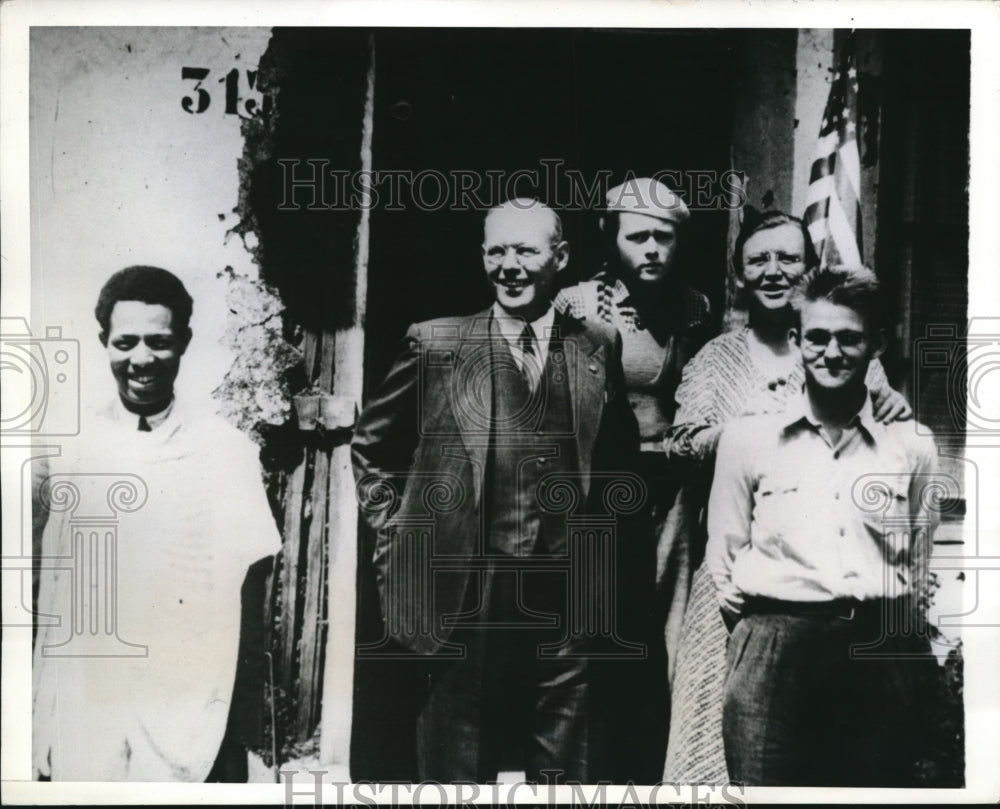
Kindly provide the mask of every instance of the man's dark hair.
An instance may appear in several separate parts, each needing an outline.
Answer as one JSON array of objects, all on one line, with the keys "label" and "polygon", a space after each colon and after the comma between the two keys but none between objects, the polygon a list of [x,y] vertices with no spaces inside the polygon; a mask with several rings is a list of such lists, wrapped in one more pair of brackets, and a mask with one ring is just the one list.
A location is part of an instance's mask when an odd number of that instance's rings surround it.
[{"label": "man's dark hair", "polygon": [[861,314],[869,332],[873,332],[885,327],[887,315],[882,288],[874,272],[863,266],[839,266],[830,268],[815,268],[807,272],[798,282],[792,292],[790,300],[799,325],[801,325],[801,312],[804,305],[821,300],[847,307]]},{"label": "man's dark hair", "polygon": [[787,224],[796,225],[802,231],[804,246],[803,260],[807,269],[817,266],[819,261],[806,225],[802,219],[777,210],[761,212],[749,205],[744,207],[744,216],[739,233],[734,243],[732,259],[733,269],[740,278],[744,275],[743,256],[743,249],[747,240],[757,232]]},{"label": "man's dark hair", "polygon": [[171,326],[176,335],[184,334],[188,329],[193,307],[193,300],[180,280],[167,270],[149,266],[130,266],[113,274],[101,289],[95,309],[95,315],[104,333],[109,332],[111,312],[118,301],[137,301],[149,304],[160,304],[170,309],[172,316]]}]

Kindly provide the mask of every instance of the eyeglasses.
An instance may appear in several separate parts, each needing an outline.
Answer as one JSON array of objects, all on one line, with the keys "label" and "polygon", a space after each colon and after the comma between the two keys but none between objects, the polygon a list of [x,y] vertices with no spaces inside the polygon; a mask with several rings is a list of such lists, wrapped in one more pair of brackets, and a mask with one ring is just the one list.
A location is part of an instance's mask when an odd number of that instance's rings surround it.
[{"label": "eyeglasses", "polygon": [[489,248],[484,248],[484,262],[488,268],[497,268],[503,264],[509,252],[513,250],[516,264],[521,268],[528,267],[541,263],[544,259],[545,253],[537,247],[526,245],[503,246],[497,245]]},{"label": "eyeglasses", "polygon": [[831,339],[835,339],[840,350],[845,353],[861,353],[866,342],[866,336],[863,332],[854,330],[842,330],[835,332],[819,329],[811,329],[803,333],[802,342],[802,349],[812,354],[818,354],[824,351],[829,345]]}]

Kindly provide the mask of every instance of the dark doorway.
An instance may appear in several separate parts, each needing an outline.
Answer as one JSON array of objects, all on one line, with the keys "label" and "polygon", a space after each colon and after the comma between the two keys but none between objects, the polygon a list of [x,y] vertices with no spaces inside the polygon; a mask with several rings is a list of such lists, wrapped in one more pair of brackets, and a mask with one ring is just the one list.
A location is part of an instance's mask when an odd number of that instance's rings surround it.
[{"label": "dark doorway", "polygon": [[[403,189],[400,210],[389,210],[383,194],[372,216],[368,331],[380,339],[368,341],[367,385],[378,385],[387,370],[399,338],[409,323],[440,315],[473,312],[491,302],[480,259],[482,209],[455,210],[454,195],[443,205],[432,171],[445,176],[453,191],[462,172],[477,176],[484,202],[509,189],[541,198],[561,211],[572,257],[562,283],[571,283],[595,274],[602,262],[597,221],[598,199],[590,206],[571,199],[569,184],[545,179],[576,170],[591,185],[603,171],[613,186],[630,170],[639,176],[672,169],[690,183],[698,171],[722,173],[730,167],[732,35],[715,32],[436,29],[379,31],[376,35],[376,75],[373,167],[376,173],[397,170],[424,177],[409,194]],[[719,313],[723,299],[727,211],[703,209],[688,221],[677,268],[709,296]]]},{"label": "dark doorway", "polygon": [[[621,181],[629,170],[639,177],[668,169],[682,174],[682,193],[690,206],[693,198],[683,184],[698,172],[718,176],[730,168],[733,42],[740,32],[425,29],[376,31],[375,109],[373,127],[373,171],[407,173],[394,185],[378,180],[379,199],[372,209],[368,303],[366,310],[366,389],[370,392],[384,379],[408,324],[431,317],[475,312],[491,303],[480,257],[483,208],[502,199],[505,190],[540,198],[560,211],[572,253],[563,284],[591,277],[602,265],[597,217],[602,195],[587,203],[569,198],[569,188],[557,178],[575,169],[589,186],[604,172],[606,188]],[[413,723],[426,674],[417,661],[357,660],[351,770],[354,779],[405,780],[415,776]],[[718,319],[723,308],[728,210],[696,210],[684,229],[677,268],[711,298]],[[368,537],[363,537],[359,566],[359,642],[378,640],[381,629]],[[478,184],[478,206],[455,196],[461,175]],[[503,187],[520,170],[521,182]]]}]

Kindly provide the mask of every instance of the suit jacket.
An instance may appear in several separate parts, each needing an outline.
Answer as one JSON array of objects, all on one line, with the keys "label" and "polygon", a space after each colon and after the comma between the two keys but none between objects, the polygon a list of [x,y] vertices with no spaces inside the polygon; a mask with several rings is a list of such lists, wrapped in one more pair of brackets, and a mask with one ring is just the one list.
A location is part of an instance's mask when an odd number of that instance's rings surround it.
[{"label": "suit jacket", "polygon": [[[410,326],[395,364],[362,413],[351,446],[362,518],[378,532],[374,556],[382,609],[389,635],[411,650],[430,655],[447,646],[451,629],[444,617],[462,612],[471,578],[477,574],[475,560],[485,553],[487,528],[482,500],[490,439],[493,392],[490,309],[476,315],[436,319]],[[607,510],[612,485],[633,484],[639,432],[624,390],[620,336],[614,328],[557,314],[554,324],[569,378],[578,479],[583,502],[567,507],[566,515]]]}]

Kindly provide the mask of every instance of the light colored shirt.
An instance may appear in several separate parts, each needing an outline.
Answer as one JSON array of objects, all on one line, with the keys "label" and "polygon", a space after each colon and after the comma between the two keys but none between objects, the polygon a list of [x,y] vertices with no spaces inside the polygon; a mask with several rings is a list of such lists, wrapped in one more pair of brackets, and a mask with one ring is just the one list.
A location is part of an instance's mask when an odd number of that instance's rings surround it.
[{"label": "light colored shirt", "polygon": [[[749,347],[750,329],[746,327],[714,337],[684,368],[682,380],[676,394],[678,408],[664,445],[669,461],[677,468],[687,472],[695,468],[711,468],[719,438],[726,424],[742,414],[783,413],[792,401],[800,397],[805,378],[799,355],[787,376],[775,376],[757,365]],[[883,400],[894,393],[880,361],[876,358],[869,365],[865,381],[876,409]]]},{"label": "light colored shirt", "polygon": [[[492,313],[495,322],[507,343],[519,367],[523,368],[523,353],[520,343],[520,339],[526,324],[524,319],[510,316],[498,303],[494,303]],[[538,360],[543,368],[547,358],[549,345],[554,327],[555,310],[551,305],[544,314],[529,324],[535,337],[538,350]]]},{"label": "light colored shirt", "polygon": [[836,442],[819,424],[804,393],[792,401],[785,413],[737,418],[725,428],[720,439],[708,510],[708,543],[705,556],[723,606],[739,611],[748,595],[806,603],[846,597],[866,599],[904,595],[922,582],[936,515],[926,508],[926,488],[936,472],[936,449],[930,436],[918,434],[914,421],[879,424],[874,420],[870,396]]},{"label": "light colored shirt", "polygon": [[[59,781],[204,781],[217,755],[225,729],[237,665],[242,585],[249,565],[280,550],[280,537],[262,485],[257,446],[222,419],[176,402],[157,430],[138,432],[137,418],[115,401],[84,421],[79,436],[65,442],[61,456],[52,458],[40,501],[51,508],[42,538],[43,564],[38,602],[42,619],[34,649],[33,749],[36,769]],[[114,607],[114,633],[109,635],[105,604]],[[115,575],[110,585],[104,567],[113,566]]]}]

